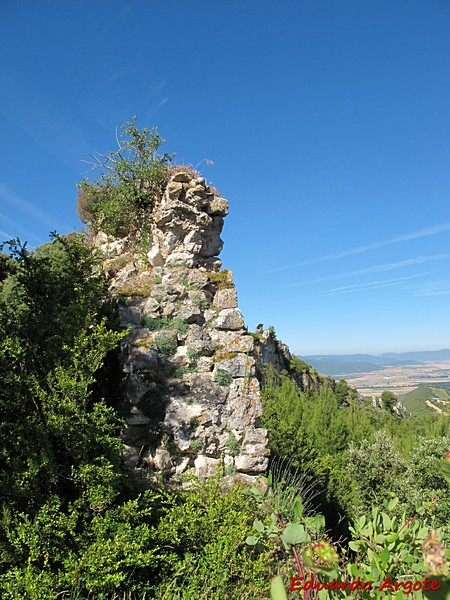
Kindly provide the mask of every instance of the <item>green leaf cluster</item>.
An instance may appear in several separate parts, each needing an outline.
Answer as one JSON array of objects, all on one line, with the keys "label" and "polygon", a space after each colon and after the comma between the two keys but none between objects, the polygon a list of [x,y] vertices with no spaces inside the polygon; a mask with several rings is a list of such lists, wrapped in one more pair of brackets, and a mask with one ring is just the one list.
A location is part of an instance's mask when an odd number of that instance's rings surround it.
[{"label": "green leaf cluster", "polygon": [[[81,220],[91,226],[94,231],[103,231],[114,236],[125,235],[144,228],[149,213],[155,201],[161,194],[168,179],[169,167],[173,155],[157,153],[160,147],[165,141],[158,133],[156,129],[137,129],[134,118],[122,127],[117,139],[118,148],[106,155],[98,153],[92,156],[91,166],[102,171],[100,177],[91,182],[84,180],[79,184],[79,191],[78,213]],[[148,243],[148,238],[142,240],[143,249]]]},{"label": "green leaf cluster", "polygon": [[218,383],[220,386],[227,387],[232,383],[232,376],[226,370],[222,369],[217,369],[214,375],[214,382]]}]

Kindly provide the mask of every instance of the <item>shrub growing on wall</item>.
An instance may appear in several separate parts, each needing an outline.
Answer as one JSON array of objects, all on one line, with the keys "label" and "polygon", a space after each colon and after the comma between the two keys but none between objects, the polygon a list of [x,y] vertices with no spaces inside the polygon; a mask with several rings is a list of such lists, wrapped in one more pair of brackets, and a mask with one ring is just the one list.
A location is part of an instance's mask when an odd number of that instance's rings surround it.
[{"label": "shrub growing on wall", "polygon": [[165,141],[155,129],[150,130],[145,127],[139,132],[134,119],[122,126],[121,133],[117,138],[118,148],[106,155],[95,153],[89,163],[93,169],[102,169],[100,177],[91,182],[86,179],[79,184],[78,215],[83,222],[88,223],[96,231],[100,230],[112,235],[127,234],[135,228],[144,226],[146,217],[156,198],[161,194],[168,179],[168,166],[173,157],[167,153],[159,154],[158,149]]}]

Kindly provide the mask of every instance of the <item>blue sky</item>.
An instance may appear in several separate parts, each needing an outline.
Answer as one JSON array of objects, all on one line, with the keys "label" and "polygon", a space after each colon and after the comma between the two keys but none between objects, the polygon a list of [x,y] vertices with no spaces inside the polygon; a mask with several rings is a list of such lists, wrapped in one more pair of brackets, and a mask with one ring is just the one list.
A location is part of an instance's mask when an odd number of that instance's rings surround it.
[{"label": "blue sky", "polygon": [[165,150],[176,153],[176,160],[199,168],[231,203],[223,234],[225,245],[221,258],[234,273],[241,308],[250,329],[260,322],[275,326],[278,335],[298,354],[400,351],[450,347],[450,101],[450,3],[446,0],[197,0],[164,2],[160,0],[97,0],[64,2],[49,0],[2,0],[0,7],[0,108],[2,149],[0,157],[0,240],[18,236],[34,246],[47,241],[50,229],[62,233],[81,228],[76,215],[76,183],[84,177],[89,153],[115,149],[115,128],[137,114],[137,126],[154,127],[168,140]]}]

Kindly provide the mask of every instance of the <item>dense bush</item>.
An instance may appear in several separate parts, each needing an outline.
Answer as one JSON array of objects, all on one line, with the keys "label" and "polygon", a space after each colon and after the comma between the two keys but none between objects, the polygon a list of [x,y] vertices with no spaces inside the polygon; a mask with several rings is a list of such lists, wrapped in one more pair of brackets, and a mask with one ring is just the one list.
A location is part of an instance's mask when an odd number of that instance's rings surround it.
[{"label": "dense bush", "polygon": [[118,139],[118,148],[107,155],[94,154],[91,165],[95,168],[99,168],[102,172],[99,178],[95,179],[93,183],[83,180],[79,185],[78,212],[80,219],[96,231],[100,230],[112,235],[120,235],[139,231],[147,236],[145,225],[148,214],[155,201],[161,194],[168,179],[171,156],[165,153],[159,154],[158,149],[165,141],[156,130],[143,129],[138,131],[134,119],[121,127],[122,132]]},{"label": "dense bush", "polygon": [[229,386],[232,382],[232,377],[229,372],[223,369],[217,369],[214,376],[214,382],[215,382],[224,387],[225,387]]},{"label": "dense bush", "polygon": [[[342,513],[349,519],[369,510],[375,501],[380,507],[384,498],[388,499],[391,492],[399,496],[401,509],[413,514],[417,503],[422,500],[432,501],[431,493],[434,485],[438,486],[439,506],[435,510],[438,523],[443,525],[448,510],[447,489],[438,473],[441,455],[446,444],[450,444],[450,438],[445,437],[438,443],[433,440],[438,436],[445,436],[449,430],[449,420],[431,416],[420,421],[413,418],[401,419],[387,410],[376,409],[365,405],[347,391],[348,385],[340,382],[333,388],[324,384],[318,392],[302,393],[288,373],[280,374],[266,374],[266,384],[263,394],[263,410],[262,425],[268,428],[270,448],[275,456],[291,460],[294,467],[300,467],[307,477],[323,490],[322,501],[328,501],[322,507],[328,513]],[[436,480],[432,482],[431,473],[435,473]],[[428,443],[432,452],[426,451]]]},{"label": "dense bush", "polygon": [[[101,366],[122,335],[109,328],[106,290],[95,255],[76,237],[70,240],[61,237],[31,253],[16,243],[12,248],[14,259],[5,257],[3,279],[0,285],[0,373],[3,381],[0,390],[0,503],[0,597],[10,600],[21,598],[40,600],[58,597],[110,598],[115,594],[131,593],[150,598],[236,598],[257,598],[266,593],[273,556],[271,550],[260,554],[244,543],[255,517],[255,506],[238,486],[228,491],[221,488],[221,479],[213,479],[176,494],[152,489],[140,494],[120,462],[119,418],[103,398],[107,383],[102,379]],[[159,340],[161,351],[166,346]],[[159,396],[154,403],[161,406]]]}]

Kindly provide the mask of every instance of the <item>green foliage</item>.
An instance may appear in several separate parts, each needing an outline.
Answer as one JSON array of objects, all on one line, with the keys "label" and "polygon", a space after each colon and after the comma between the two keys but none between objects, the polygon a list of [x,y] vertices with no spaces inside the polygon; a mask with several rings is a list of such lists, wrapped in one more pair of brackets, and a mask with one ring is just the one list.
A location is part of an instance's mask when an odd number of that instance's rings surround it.
[{"label": "green foliage", "polygon": [[190,364],[195,364],[197,361],[199,357],[199,352],[193,348],[189,347],[188,346],[186,354]]},{"label": "green foliage", "polygon": [[196,438],[191,440],[189,446],[192,451],[200,451],[203,447],[203,442],[198,438]]},{"label": "green foliage", "polygon": [[427,439],[423,437],[418,437],[409,455],[408,470],[418,492],[413,491],[414,496],[421,497],[421,501],[427,503],[430,516],[429,520],[433,527],[445,527],[447,531],[444,539],[446,543],[450,543],[450,532],[447,527],[450,522],[450,489],[446,482],[441,466],[444,453],[450,448],[450,437],[444,436],[433,439]]},{"label": "green foliage", "polygon": [[202,310],[207,310],[210,306],[210,302],[207,301],[200,298],[195,297],[191,299],[192,303],[193,304],[197,306]]},{"label": "green foliage", "polygon": [[107,155],[98,154],[94,155],[92,165],[94,169],[98,168],[102,171],[99,178],[95,179],[93,183],[83,180],[79,185],[80,189],[78,207],[78,213],[81,220],[90,224],[95,231],[101,230],[112,235],[117,235],[143,229],[147,216],[157,197],[161,194],[169,174],[168,166],[173,156],[158,153],[159,148],[165,141],[156,130],[143,129],[139,132],[134,119],[122,126],[118,141],[118,148]]},{"label": "green foliage", "polygon": [[186,374],[195,373],[195,368],[191,367],[179,367],[175,369],[173,373],[173,377],[177,378],[181,378]]},{"label": "green foliage", "polygon": [[[263,492],[261,488],[253,487],[246,493],[254,496],[259,502],[261,506],[270,512],[270,520],[255,520],[253,524],[253,534],[246,537],[246,543],[260,549],[272,546],[274,541],[279,539],[286,552],[292,552],[299,578],[304,581],[309,569],[317,571],[313,559],[317,554],[320,560],[319,564],[322,572],[337,576],[337,569],[332,563],[337,563],[338,555],[332,546],[326,541],[322,539],[317,543],[323,534],[326,522],[321,514],[307,514],[305,507],[308,503],[308,489],[304,498],[300,495],[306,490],[295,487],[299,480],[298,472],[292,472],[289,465],[280,463],[279,467],[269,473],[267,489]],[[280,580],[276,578],[272,581],[271,588],[272,598],[282,598],[284,589]],[[293,520],[288,520],[287,514],[293,515]],[[310,596],[306,593],[305,598]],[[312,545],[313,540],[317,542]]]},{"label": "green foliage", "polygon": [[382,406],[387,410],[392,413],[394,412],[394,408],[398,401],[397,397],[393,392],[389,391],[383,391],[381,397]]},{"label": "green foliage", "polygon": [[400,499],[399,510],[406,510],[409,516],[415,512],[416,505],[420,503],[424,492],[421,486],[417,485],[415,478],[415,469],[411,468],[410,463],[404,459],[394,447],[393,441],[385,432],[379,431],[375,434],[375,442],[364,440],[357,445],[351,445],[349,451],[349,461],[348,466],[350,475],[355,484],[359,501],[359,510],[367,514],[374,503],[378,505],[390,498],[392,494]]},{"label": "green foliage", "polygon": [[155,341],[158,348],[162,355],[169,358],[175,354],[177,346],[176,342],[173,338],[163,334],[155,336]]},{"label": "green foliage", "polygon": [[271,463],[269,474],[270,504],[276,513],[282,515],[286,521],[297,522],[299,518],[307,518],[313,512],[312,508],[314,499],[317,493],[305,474],[302,469],[293,467],[293,459],[286,460],[275,458]]},{"label": "green foliage", "polygon": [[[425,539],[429,533],[429,529],[417,513],[412,519],[407,518],[405,511],[400,515],[394,514],[394,510],[397,506],[399,501],[398,497],[394,497],[384,503],[384,511],[374,505],[370,517],[362,516],[349,528],[353,538],[349,545],[350,549],[356,553],[356,560],[347,564],[346,569],[349,575],[354,579],[361,576],[361,580],[373,582],[373,589],[369,592],[361,592],[361,598],[384,598],[387,591],[379,589],[388,576],[392,581],[409,580],[417,581],[425,570],[422,548]],[[396,593],[391,593],[391,598],[404,598],[404,590],[400,590]],[[418,512],[424,514],[426,509],[422,508]],[[421,593],[415,597],[423,597]]]},{"label": "green foliage", "polygon": [[188,277],[184,277],[186,278],[183,278],[182,283],[187,291],[198,291],[200,290],[200,286],[196,283],[192,282],[190,282]]},{"label": "green foliage", "polygon": [[170,323],[169,328],[174,330],[181,335],[185,335],[188,331],[189,327],[189,325],[179,317],[175,317],[171,319]]},{"label": "green foliage", "polygon": [[141,319],[141,325],[147,328],[152,331],[159,331],[165,329],[171,329],[176,331],[181,335],[185,335],[189,329],[189,325],[179,317],[175,317],[173,318],[164,316],[162,317],[150,317],[144,314]]},{"label": "green foliage", "polygon": [[6,279],[0,293],[0,374],[2,381],[0,392],[0,408],[2,415],[0,426],[0,492],[2,500],[19,510],[33,511],[55,493],[76,498],[82,493],[75,479],[75,473],[102,455],[117,473],[119,461],[118,421],[113,411],[104,404],[99,396],[102,389],[98,376],[107,354],[124,334],[117,334],[109,329],[105,320],[106,312],[104,279],[99,275],[96,257],[83,245],[79,236],[71,239],[61,238],[30,253],[16,244],[12,248],[15,258],[15,272]]},{"label": "green foliage", "polygon": [[[427,386],[423,385],[405,394],[402,394],[401,401],[408,412],[421,416],[424,414],[431,414],[436,415],[438,411],[433,408],[433,406],[441,410],[446,411],[446,404],[450,399],[450,391],[448,388]],[[444,403],[439,402],[435,399],[438,398],[444,402]]]},{"label": "green foliage", "polygon": [[336,396],[339,405],[348,405],[357,401],[358,397],[358,393],[355,389],[350,387],[346,381],[342,379],[338,381],[334,387],[334,393]]},{"label": "green foliage", "polygon": [[263,407],[262,426],[268,429],[270,447],[275,456],[287,459],[292,459],[292,466],[297,467],[302,465],[303,469],[311,475],[318,474],[319,468],[317,452],[312,437],[307,434],[310,413],[308,396],[300,391],[293,380],[282,374],[277,381],[270,372],[266,378],[266,385],[263,391]]},{"label": "green foliage", "polygon": [[232,383],[232,376],[226,370],[222,369],[217,369],[214,376],[214,382],[215,382],[222,386],[227,387]]},{"label": "green foliage", "polygon": [[288,599],[281,576],[278,575],[272,580],[270,589],[271,593],[271,600],[286,600]]},{"label": "green foliage", "polygon": [[269,333],[273,340],[277,340],[276,332],[274,326],[270,325],[268,329]]},{"label": "green foliage", "polygon": [[207,276],[210,282],[218,287],[219,289],[223,289],[227,288],[232,287],[233,283],[232,282],[232,276],[230,271],[226,269],[217,272],[211,271],[206,273]]},{"label": "green foliage", "polygon": [[234,435],[230,430],[228,433],[228,437],[226,442],[225,445],[228,451],[232,456],[235,456],[240,453],[241,445]]},{"label": "green foliage", "polygon": [[290,364],[290,371],[300,373],[304,371],[307,372],[313,371],[313,368],[308,364],[302,360],[295,356],[292,356]]},{"label": "green foliage", "polygon": [[243,541],[250,532],[254,518],[255,507],[251,498],[245,496],[241,488],[236,486],[224,493],[220,478],[210,478],[201,484],[197,484],[188,492],[181,495],[182,501],[167,507],[157,529],[156,536],[161,546],[168,545],[163,559],[159,561],[160,569],[159,578],[162,582],[157,596],[174,599],[189,599],[210,600],[245,598],[262,598],[267,591],[266,575],[272,560],[271,553],[266,551],[259,553],[248,546]]},{"label": "green foliage", "polygon": [[[428,417],[421,419],[400,419],[388,410],[375,409],[360,402],[351,388],[343,380],[332,386],[323,384],[317,392],[302,392],[295,381],[295,373],[276,373],[268,369],[262,396],[263,404],[262,426],[268,428],[270,448],[275,456],[291,460],[293,467],[301,466],[309,482],[314,481],[323,487],[325,499],[337,510],[349,518],[355,516],[358,509],[364,511],[369,510],[373,502],[382,502],[391,491],[400,497],[403,508],[413,515],[416,504],[423,498],[424,491],[418,482],[422,479],[414,465],[423,463],[419,457],[428,455],[424,449],[410,454],[421,438],[425,444],[432,438],[448,434],[449,421],[438,417]],[[446,494],[440,485],[442,501],[436,509],[436,517],[442,525],[447,508]],[[430,501],[432,485],[425,489],[425,499]],[[435,465],[440,462],[434,451],[429,457]],[[375,439],[376,430],[380,431],[376,444]]]},{"label": "green foliage", "polygon": [[188,423],[188,429],[191,431],[193,431],[197,429],[200,423],[198,418],[196,417],[191,417]]}]

